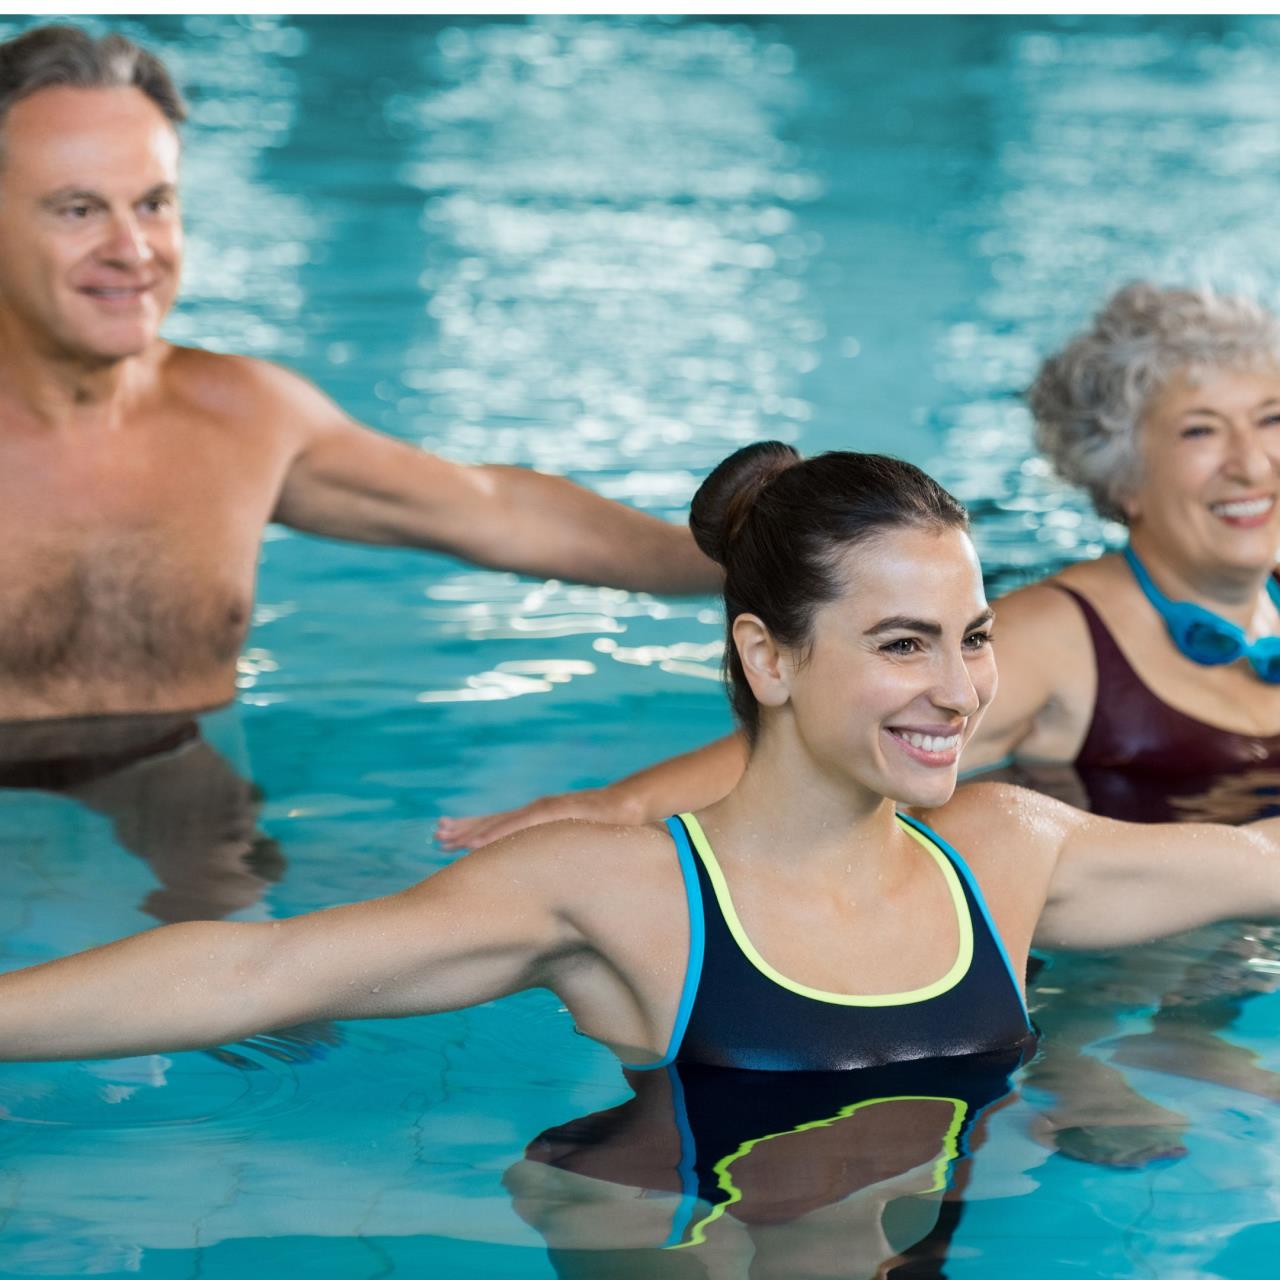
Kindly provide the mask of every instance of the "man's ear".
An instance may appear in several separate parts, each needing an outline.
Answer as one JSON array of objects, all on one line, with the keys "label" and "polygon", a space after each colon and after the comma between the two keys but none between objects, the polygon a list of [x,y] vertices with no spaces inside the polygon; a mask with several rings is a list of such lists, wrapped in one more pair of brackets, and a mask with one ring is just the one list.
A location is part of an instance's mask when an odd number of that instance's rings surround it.
[{"label": "man's ear", "polygon": [[783,652],[762,620],[754,614],[744,613],[734,619],[731,630],[732,640],[738,652],[742,667],[756,701],[763,706],[781,706],[789,700],[791,668]]}]

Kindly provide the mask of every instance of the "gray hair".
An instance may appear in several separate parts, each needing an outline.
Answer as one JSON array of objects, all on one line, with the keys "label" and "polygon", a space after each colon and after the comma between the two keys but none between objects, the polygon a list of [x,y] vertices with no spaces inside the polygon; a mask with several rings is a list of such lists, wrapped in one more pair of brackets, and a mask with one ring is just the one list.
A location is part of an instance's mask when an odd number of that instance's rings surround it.
[{"label": "gray hair", "polygon": [[1090,328],[1044,361],[1027,396],[1036,422],[1036,443],[1062,478],[1086,490],[1100,516],[1125,521],[1122,503],[1140,477],[1137,430],[1148,404],[1178,370],[1194,376],[1209,369],[1280,365],[1280,318],[1247,297],[1220,295],[1208,289],[1162,288],[1140,280],[1122,287],[1096,315]]},{"label": "gray hair", "polygon": [[136,87],[150,98],[175,127],[187,117],[187,106],[162,61],[118,33],[96,38],[78,28],[65,25],[41,26],[0,44],[0,124],[16,102],[45,88],[63,86],[88,89]]}]

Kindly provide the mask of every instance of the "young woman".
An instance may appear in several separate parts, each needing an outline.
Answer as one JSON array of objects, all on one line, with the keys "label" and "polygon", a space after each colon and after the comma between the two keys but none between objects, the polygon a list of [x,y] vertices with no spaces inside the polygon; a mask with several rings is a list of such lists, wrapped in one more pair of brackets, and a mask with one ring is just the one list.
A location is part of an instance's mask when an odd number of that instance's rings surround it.
[{"label": "young woman", "polygon": [[[1095,813],[1142,822],[1239,821],[1275,811],[1280,779],[1280,592],[1274,576],[1280,542],[1280,320],[1248,299],[1136,283],[1112,296],[1088,329],[1045,362],[1029,394],[1041,448],[1064,478],[1085,488],[1099,512],[1128,526],[1127,552],[1079,563],[999,601],[1001,691],[966,745],[962,765],[968,771],[1010,762],[1022,777]],[[1036,1068],[1036,1083],[1060,1095],[1058,1149],[1083,1158],[1132,1165],[1181,1151],[1182,1118],[1137,1097],[1116,1070],[1078,1048],[1115,1028],[1095,974],[1062,972],[1040,1019],[1055,1032]],[[1241,998],[1263,985],[1275,952],[1262,929],[1252,928],[1218,939],[1224,955],[1178,977],[1181,966],[1125,984],[1128,1003],[1162,1003],[1150,1034],[1129,1037],[1111,1056],[1128,1063],[1184,1073],[1280,1097],[1280,1078],[1258,1066],[1252,1055],[1214,1035],[1235,1018]],[[672,809],[708,807],[735,786],[747,759],[747,738],[740,733],[602,788],[546,797],[507,812],[439,824],[444,847],[477,847],[533,823],[570,817],[642,823]],[[1246,951],[1265,965],[1247,973],[1238,958]]]},{"label": "young woman", "polygon": [[[1119,290],[1083,332],[1045,362],[1029,394],[1041,448],[1064,478],[1086,489],[1097,511],[1128,526],[1129,551],[1077,564],[999,601],[1001,687],[990,712],[966,746],[963,765],[969,771],[1005,761],[1074,764],[1093,810],[1143,820],[1194,815],[1229,821],[1250,810],[1240,782],[1262,795],[1280,779],[1280,711],[1280,590],[1273,580],[1280,542],[1280,319],[1249,299],[1136,283]],[[653,820],[676,808],[700,808],[727,794],[746,764],[746,740],[741,733],[603,788],[549,796],[508,812],[440,823],[439,837],[445,848],[476,847],[533,823],[569,817],[618,822]]]}]

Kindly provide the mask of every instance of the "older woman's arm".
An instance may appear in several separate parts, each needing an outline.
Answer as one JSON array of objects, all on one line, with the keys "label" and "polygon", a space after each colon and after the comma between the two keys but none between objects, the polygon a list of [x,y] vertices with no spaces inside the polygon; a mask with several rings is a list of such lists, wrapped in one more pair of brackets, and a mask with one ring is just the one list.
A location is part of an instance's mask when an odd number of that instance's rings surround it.
[{"label": "older woman's arm", "polygon": [[530,826],[565,819],[576,819],[609,824],[641,824],[663,819],[673,814],[706,808],[726,796],[742,776],[748,755],[744,735],[737,731],[706,746],[663,761],[605,786],[549,795],[513,809],[469,818],[442,818],[436,827],[436,839],[444,849],[479,848]]}]

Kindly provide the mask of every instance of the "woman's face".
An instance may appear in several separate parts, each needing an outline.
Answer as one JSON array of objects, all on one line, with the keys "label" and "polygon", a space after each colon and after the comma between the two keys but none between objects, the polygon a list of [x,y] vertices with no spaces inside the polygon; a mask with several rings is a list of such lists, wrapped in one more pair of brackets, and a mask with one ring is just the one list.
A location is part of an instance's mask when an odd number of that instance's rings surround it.
[{"label": "woman's face", "polygon": [[985,597],[979,563],[968,535],[957,529],[895,529],[847,551],[841,569],[847,587],[840,597],[817,610],[808,657],[793,662],[789,698],[797,731],[818,771],[846,776],[870,790],[905,804],[927,807],[945,803],[955,789],[960,753],[996,689],[996,670],[990,640],[992,614]]},{"label": "woman's face", "polygon": [[1124,505],[1133,532],[1141,531],[1145,543],[1190,571],[1268,569],[1276,563],[1280,539],[1280,369],[1223,369],[1207,371],[1193,378],[1188,372],[1177,373],[1148,404],[1139,429],[1140,478],[1136,490]]}]

